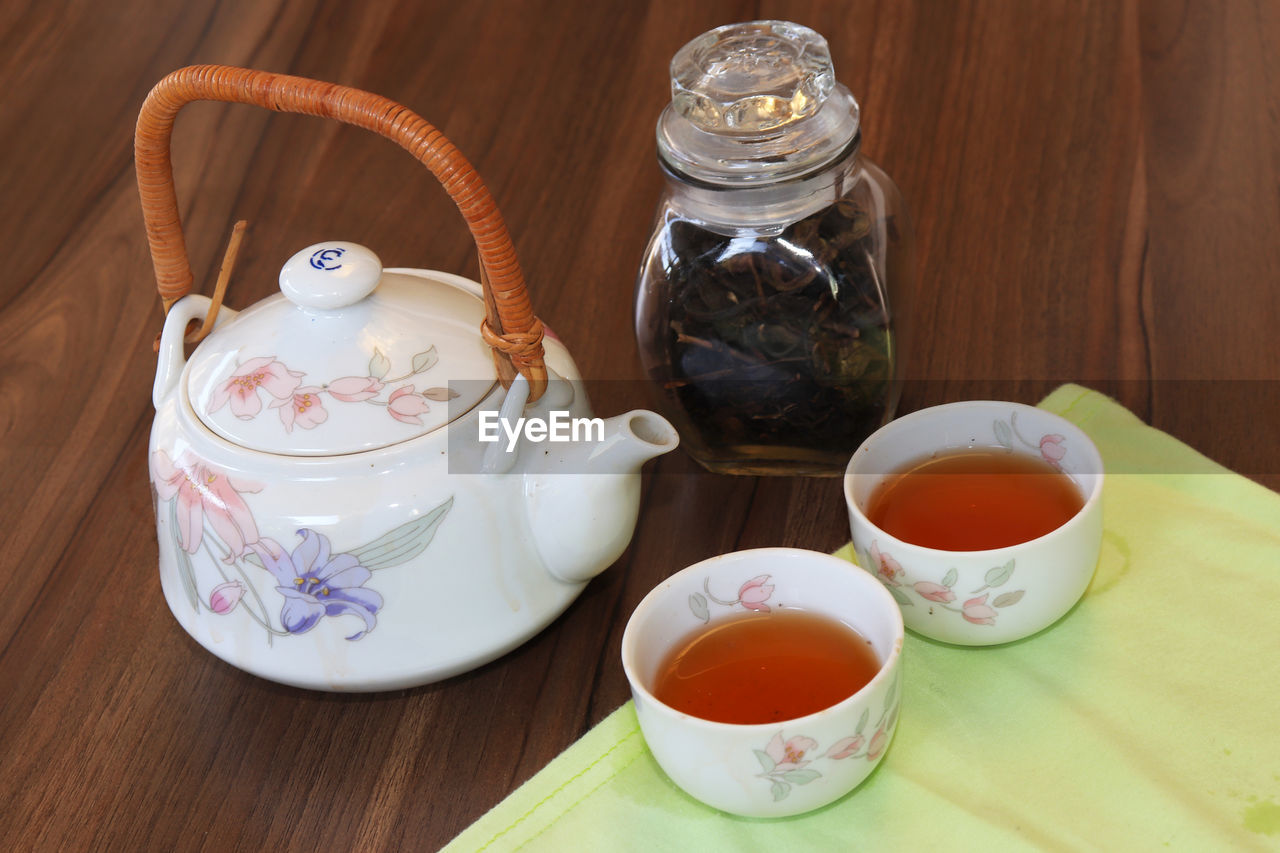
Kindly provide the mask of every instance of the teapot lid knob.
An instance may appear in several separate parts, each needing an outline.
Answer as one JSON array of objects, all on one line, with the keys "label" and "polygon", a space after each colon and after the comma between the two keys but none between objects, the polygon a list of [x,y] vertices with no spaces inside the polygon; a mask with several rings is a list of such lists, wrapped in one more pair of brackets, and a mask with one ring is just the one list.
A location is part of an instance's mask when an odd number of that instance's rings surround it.
[{"label": "teapot lid knob", "polygon": [[281,269],[279,280],[282,293],[294,304],[315,309],[335,309],[356,303],[374,290],[382,274],[381,260],[366,247],[351,242],[331,241],[309,246],[291,257]]}]

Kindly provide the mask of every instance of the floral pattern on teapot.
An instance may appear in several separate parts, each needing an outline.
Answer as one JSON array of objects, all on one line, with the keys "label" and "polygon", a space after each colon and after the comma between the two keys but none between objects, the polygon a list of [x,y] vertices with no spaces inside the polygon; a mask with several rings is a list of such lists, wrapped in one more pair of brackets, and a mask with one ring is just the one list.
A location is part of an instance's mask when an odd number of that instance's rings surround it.
[{"label": "floral pattern on teapot", "polygon": [[[274,356],[262,356],[249,359],[234,368],[229,377],[216,386],[208,402],[206,414],[212,415],[227,405],[234,416],[242,420],[252,420],[263,411],[263,398],[259,391],[265,392],[269,408],[277,411],[287,434],[295,428],[312,429],[326,422],[329,416],[324,397],[343,403],[365,403],[384,407],[391,417],[403,423],[420,426],[424,423],[419,416],[430,410],[429,401],[445,402],[459,395],[447,387],[429,387],[418,393],[415,384],[403,384],[433,367],[440,360],[436,348],[432,346],[412,357],[410,371],[394,378],[386,378],[392,367],[390,360],[376,347],[364,376],[351,375],[340,377],[318,385],[303,385],[306,372],[292,370]],[[384,389],[398,385],[383,399],[379,398]]]},{"label": "floral pattern on teapot", "polygon": [[[273,538],[263,536],[243,495],[261,492],[263,487],[231,477],[189,453],[181,454],[176,462],[162,449],[152,453],[151,471],[159,518],[162,504],[168,504],[168,518],[180,578],[190,605],[198,613],[203,605],[216,615],[227,615],[242,607],[272,637],[305,634],[326,617],[352,616],[363,622],[363,628],[345,638],[356,641],[376,627],[376,616],[385,604],[382,594],[366,586],[376,570],[402,565],[424,552],[452,507],[452,496],[421,517],[406,522],[371,541],[345,551],[335,552],[328,537],[308,527],[295,531],[300,542],[290,551]],[[274,619],[257,585],[268,584],[283,600]],[[200,576],[221,579],[202,595]]]}]

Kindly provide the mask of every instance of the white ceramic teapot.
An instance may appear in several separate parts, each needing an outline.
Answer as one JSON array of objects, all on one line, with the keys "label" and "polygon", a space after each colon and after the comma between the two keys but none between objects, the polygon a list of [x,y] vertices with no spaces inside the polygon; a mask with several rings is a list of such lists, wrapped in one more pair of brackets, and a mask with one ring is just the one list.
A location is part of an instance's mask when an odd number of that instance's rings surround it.
[{"label": "white ceramic teapot", "polygon": [[[435,129],[402,106],[369,93],[298,78],[219,66],[183,68],[158,84],[141,109],[136,145],[138,179],[157,278],[167,313],[159,348],[150,452],[163,594],[181,625],[204,647],[239,668],[282,683],[329,690],[383,690],[423,684],[472,668],[518,646],[564,611],[590,578],[617,560],[632,536],[639,504],[639,466],[677,446],[671,424],[649,411],[636,411],[604,421],[593,418],[573,360],[533,314],[504,224],[475,171]],[[318,244],[293,255],[281,272],[281,293],[238,313],[222,307],[210,333],[186,359],[183,344],[190,322],[210,316],[211,299],[194,294],[172,183],[168,141],[176,112],[192,100],[221,100],[334,118],[373,130],[401,144],[436,174],[461,209],[480,250],[483,285],[446,273],[384,268],[371,250],[344,242]]]}]

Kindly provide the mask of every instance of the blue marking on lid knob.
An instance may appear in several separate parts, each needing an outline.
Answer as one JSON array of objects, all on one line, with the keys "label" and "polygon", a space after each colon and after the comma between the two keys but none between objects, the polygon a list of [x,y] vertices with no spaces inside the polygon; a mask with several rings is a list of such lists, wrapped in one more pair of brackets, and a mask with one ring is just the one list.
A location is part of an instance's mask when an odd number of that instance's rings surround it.
[{"label": "blue marking on lid knob", "polygon": [[314,268],[318,270],[329,271],[340,269],[343,265],[335,260],[344,255],[346,250],[340,247],[316,250],[311,256],[309,263]]},{"label": "blue marking on lid knob", "polygon": [[382,273],[382,264],[376,255],[366,247],[346,241],[327,241],[309,246],[293,255],[285,264],[280,273],[280,287],[283,294],[297,306],[324,311],[334,310],[357,303],[376,289]]}]

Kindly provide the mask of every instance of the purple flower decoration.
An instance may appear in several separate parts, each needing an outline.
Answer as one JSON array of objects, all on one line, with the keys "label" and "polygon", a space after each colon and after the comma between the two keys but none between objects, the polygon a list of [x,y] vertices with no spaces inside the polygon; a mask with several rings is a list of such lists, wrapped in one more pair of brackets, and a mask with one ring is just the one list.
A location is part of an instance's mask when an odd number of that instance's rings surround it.
[{"label": "purple flower decoration", "polygon": [[345,638],[349,640],[358,640],[376,626],[375,614],[383,605],[383,597],[375,591],[362,587],[372,576],[370,570],[361,565],[355,556],[348,554],[331,555],[329,539],[309,528],[296,531],[303,540],[290,555],[274,540],[264,538],[250,546],[279,584],[276,589],[286,598],[281,613],[281,622],[286,631],[293,634],[306,633],[324,616],[355,615],[364,621],[365,629]]}]

